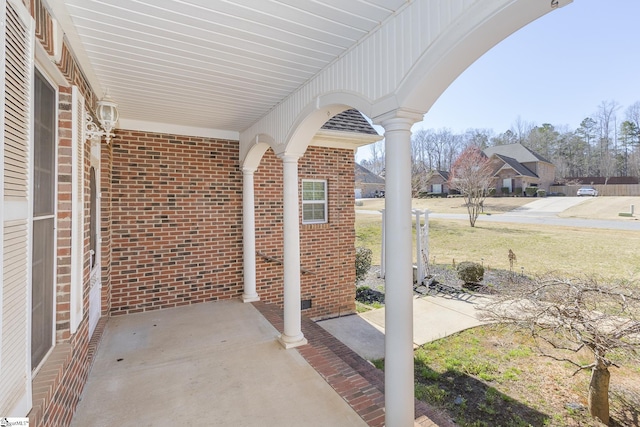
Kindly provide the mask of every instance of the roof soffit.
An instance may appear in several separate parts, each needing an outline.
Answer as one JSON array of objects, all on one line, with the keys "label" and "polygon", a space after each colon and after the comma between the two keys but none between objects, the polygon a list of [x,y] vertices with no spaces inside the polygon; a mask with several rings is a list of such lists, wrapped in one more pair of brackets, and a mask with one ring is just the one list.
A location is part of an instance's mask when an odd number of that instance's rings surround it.
[{"label": "roof soffit", "polygon": [[134,122],[172,124],[184,127],[205,128],[237,132],[246,128],[379,27],[407,3],[403,0],[364,0],[357,2],[301,2],[294,0],[269,1],[237,0],[229,2],[202,0],[112,0],[108,2],[93,0],[48,0],[54,6],[51,10],[61,22],[74,51],[97,94],[107,89],[118,104],[122,119]]}]

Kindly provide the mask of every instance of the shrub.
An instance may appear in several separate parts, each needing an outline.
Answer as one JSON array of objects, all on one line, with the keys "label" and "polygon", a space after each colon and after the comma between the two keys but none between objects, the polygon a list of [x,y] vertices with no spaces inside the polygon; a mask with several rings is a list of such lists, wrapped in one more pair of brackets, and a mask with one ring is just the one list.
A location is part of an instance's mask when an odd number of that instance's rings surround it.
[{"label": "shrub", "polygon": [[531,197],[535,196],[536,193],[538,189],[537,187],[529,186],[531,187],[526,187],[525,192],[527,196]]},{"label": "shrub", "polygon": [[371,266],[372,258],[372,251],[365,247],[357,247],[356,250],[355,269],[356,267],[356,282],[361,282],[359,281],[364,280]]},{"label": "shrub", "polygon": [[495,188],[492,187],[488,189],[488,196],[493,197],[496,195],[496,188]]},{"label": "shrub", "polygon": [[477,284],[483,280],[484,272],[484,267],[480,264],[472,262],[462,262],[457,266],[457,270],[458,276],[465,284]]},{"label": "shrub", "polygon": [[501,193],[504,195],[506,195],[510,193],[510,188],[508,187],[501,187]]},{"label": "shrub", "polygon": [[518,196],[522,196],[523,194],[523,189],[520,187],[515,187],[514,190],[514,195]]},{"label": "shrub", "polygon": [[546,197],[546,191],[543,189],[538,189],[537,192],[537,197]]}]

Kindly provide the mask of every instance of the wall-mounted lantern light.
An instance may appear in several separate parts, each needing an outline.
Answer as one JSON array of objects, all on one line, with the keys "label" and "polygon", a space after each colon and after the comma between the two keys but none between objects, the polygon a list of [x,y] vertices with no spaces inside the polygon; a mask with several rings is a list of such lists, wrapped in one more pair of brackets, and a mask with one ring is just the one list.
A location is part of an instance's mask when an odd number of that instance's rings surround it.
[{"label": "wall-mounted lantern light", "polygon": [[119,117],[116,103],[106,94],[104,98],[97,102],[96,115],[99,125],[93,121],[91,114],[86,114],[86,133],[87,139],[92,139],[96,137],[105,137],[106,143],[109,144],[111,138],[116,135],[111,131],[114,129]]}]

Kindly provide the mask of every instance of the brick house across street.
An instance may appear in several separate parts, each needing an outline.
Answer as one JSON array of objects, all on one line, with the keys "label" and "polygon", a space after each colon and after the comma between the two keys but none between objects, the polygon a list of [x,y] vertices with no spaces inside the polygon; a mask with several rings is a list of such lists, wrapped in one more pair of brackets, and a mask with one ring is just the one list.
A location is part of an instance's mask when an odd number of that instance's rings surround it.
[{"label": "brick house across street", "polygon": [[506,189],[508,194],[513,194],[522,195],[525,188],[533,186],[549,192],[550,187],[555,181],[555,167],[549,160],[518,143],[499,145],[487,148],[483,151],[486,156],[490,158],[494,165],[495,173],[495,186],[499,195],[502,188]]},{"label": "brick house across street", "polygon": [[[499,0],[495,2],[435,0],[364,0],[335,7],[324,3],[214,2],[159,0],[152,2],[101,2],[93,0],[2,0],[2,114],[0,164],[3,244],[0,248],[0,417],[29,417],[31,426],[69,426],[85,386],[104,329],[114,318],[233,298],[282,313],[282,326],[273,344],[281,351],[310,351],[301,322],[354,312],[354,149],[380,139],[364,116],[384,129],[387,239],[387,281],[401,285],[412,281],[410,131],[457,76],[490,48],[520,28],[571,1]],[[385,394],[368,425],[413,426],[414,420],[413,360],[411,286],[387,286]],[[526,179],[506,158],[514,158],[538,176],[538,185],[547,186],[543,160],[529,162],[507,153],[498,153],[505,165],[500,179]]]}]

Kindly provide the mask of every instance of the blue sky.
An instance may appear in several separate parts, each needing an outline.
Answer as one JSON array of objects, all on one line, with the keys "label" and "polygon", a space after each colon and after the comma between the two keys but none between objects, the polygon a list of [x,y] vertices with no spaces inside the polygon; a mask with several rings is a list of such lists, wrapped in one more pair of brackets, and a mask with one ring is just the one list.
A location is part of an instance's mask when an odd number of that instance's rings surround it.
[{"label": "blue sky", "polygon": [[[538,124],[568,125],[569,130],[574,130],[584,118],[595,113],[602,101],[615,101],[622,105],[616,116],[623,120],[625,108],[640,100],[640,0],[574,0],[574,2],[548,14],[521,29],[496,46],[471,65],[441,96],[426,115],[424,121],[414,126],[414,130],[421,127],[438,129],[447,128],[456,133],[461,133],[470,128],[490,128],[497,134],[506,131],[517,119]],[[369,147],[363,147],[357,157],[366,156]]]}]

